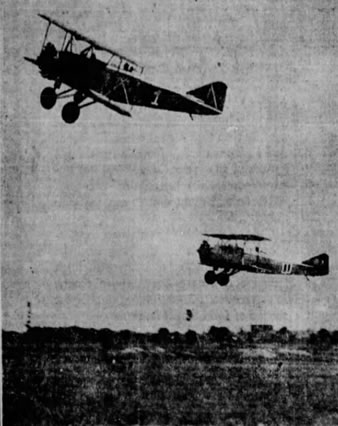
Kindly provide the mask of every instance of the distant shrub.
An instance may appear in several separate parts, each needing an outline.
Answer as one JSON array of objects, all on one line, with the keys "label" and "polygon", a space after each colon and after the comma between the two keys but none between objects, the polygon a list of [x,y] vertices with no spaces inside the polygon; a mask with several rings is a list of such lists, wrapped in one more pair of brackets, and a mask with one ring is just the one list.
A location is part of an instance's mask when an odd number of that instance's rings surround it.
[{"label": "distant shrub", "polygon": [[197,333],[193,330],[188,330],[185,334],[185,340],[188,345],[194,345],[198,342],[198,338]]},{"label": "distant shrub", "polygon": [[273,339],[277,342],[282,343],[290,343],[294,342],[296,338],[295,334],[288,330],[287,327],[282,327],[277,333],[276,331],[275,339]]},{"label": "distant shrub", "polygon": [[318,336],[321,341],[325,341],[329,340],[330,342],[331,338],[331,335],[329,331],[323,328],[318,331]]},{"label": "distant shrub", "polygon": [[120,343],[125,344],[129,344],[131,340],[132,336],[132,334],[130,330],[126,329],[122,330],[118,333],[118,339]]},{"label": "distant shrub", "polygon": [[320,346],[323,348],[328,348],[331,344],[331,335],[329,331],[323,328],[319,330],[317,334]]},{"label": "distant shrub", "polygon": [[98,333],[99,339],[103,350],[106,351],[107,351],[113,348],[116,342],[115,341],[115,334],[117,334],[109,329],[100,329]]},{"label": "distant shrub", "polygon": [[308,344],[318,347],[320,349],[327,349],[331,346],[332,339],[331,335],[329,331],[323,328],[318,331],[318,333],[311,333],[308,339]]},{"label": "distant shrub", "polygon": [[208,333],[208,337],[211,342],[222,343],[229,343],[232,339],[232,334],[230,330],[228,328],[224,327],[219,327],[211,326]]},{"label": "distant shrub", "polygon": [[170,333],[168,329],[166,328],[160,328],[158,331],[157,335],[158,339],[158,343],[161,344],[166,345],[170,342],[171,338],[170,337]]},{"label": "distant shrub", "polygon": [[180,333],[176,331],[171,334],[171,340],[175,345],[182,344],[184,340],[184,336]]},{"label": "distant shrub", "polygon": [[318,341],[318,337],[315,332],[314,334],[313,331],[309,336],[307,340],[307,343],[312,346],[317,345]]},{"label": "distant shrub", "polygon": [[333,345],[338,345],[338,330],[334,330],[331,335],[331,341]]}]

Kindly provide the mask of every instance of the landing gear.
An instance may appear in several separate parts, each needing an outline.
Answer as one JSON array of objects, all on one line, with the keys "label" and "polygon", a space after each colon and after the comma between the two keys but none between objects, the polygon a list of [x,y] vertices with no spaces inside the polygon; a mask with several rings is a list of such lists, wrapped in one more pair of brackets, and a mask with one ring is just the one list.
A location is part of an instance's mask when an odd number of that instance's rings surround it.
[{"label": "landing gear", "polygon": [[219,273],[216,278],[217,282],[220,286],[225,286],[229,283],[230,279],[228,274],[224,273]]},{"label": "landing gear", "polygon": [[74,101],[76,104],[80,104],[86,97],[87,96],[82,93],[78,91],[74,94]]},{"label": "landing gear", "polygon": [[48,110],[52,109],[55,105],[56,104],[57,96],[55,91],[54,88],[50,87],[46,87],[46,88],[42,90],[40,97],[40,101],[41,105],[44,109]]},{"label": "landing gear", "polygon": [[75,89],[69,88],[60,92],[57,92],[61,85],[61,81],[56,79],[55,83],[54,88],[50,87],[46,87],[41,93],[40,100],[42,107],[48,110],[54,107],[56,103],[57,99],[62,99],[72,97],[74,101],[65,104],[62,110],[62,118],[65,122],[70,124],[75,122],[79,117],[81,109],[95,103],[95,101],[88,102],[84,104],[82,102],[87,98],[86,94],[80,91],[76,91],[75,93],[69,93],[74,91]]},{"label": "landing gear", "polygon": [[216,282],[221,286],[225,286],[229,283],[230,279],[228,274],[224,272],[217,274],[216,275],[214,271],[207,271],[204,277],[206,283],[210,285],[214,284]]},{"label": "landing gear", "polygon": [[62,110],[62,117],[65,122],[70,124],[75,122],[79,117],[80,113],[80,109],[77,103],[75,102],[70,102],[66,104],[65,104]]},{"label": "landing gear", "polygon": [[206,283],[210,285],[214,284],[216,280],[216,273],[215,275],[214,271],[207,271],[204,277]]}]

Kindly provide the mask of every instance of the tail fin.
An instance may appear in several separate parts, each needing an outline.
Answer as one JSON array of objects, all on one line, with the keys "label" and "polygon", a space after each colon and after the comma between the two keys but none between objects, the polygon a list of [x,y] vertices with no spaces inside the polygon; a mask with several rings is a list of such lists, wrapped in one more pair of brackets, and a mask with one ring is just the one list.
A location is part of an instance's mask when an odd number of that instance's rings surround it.
[{"label": "tail fin", "polygon": [[329,256],[325,253],[323,253],[319,255],[306,260],[302,262],[303,264],[311,266],[315,269],[315,275],[327,275],[329,272]]},{"label": "tail fin", "polygon": [[221,111],[223,111],[227,88],[226,84],[222,82],[214,82],[212,83],[187,92],[187,94],[191,95],[201,100],[206,104]]}]

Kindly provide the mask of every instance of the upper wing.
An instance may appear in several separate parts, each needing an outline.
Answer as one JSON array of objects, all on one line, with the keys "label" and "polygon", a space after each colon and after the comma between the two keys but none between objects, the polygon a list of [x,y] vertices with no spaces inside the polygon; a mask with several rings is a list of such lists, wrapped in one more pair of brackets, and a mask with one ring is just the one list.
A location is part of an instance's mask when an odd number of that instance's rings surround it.
[{"label": "upper wing", "polygon": [[88,43],[96,49],[105,51],[113,55],[118,57],[132,65],[141,72],[143,69],[143,67],[139,65],[134,61],[121,54],[117,51],[103,45],[88,37],[83,35],[77,31],[59,22],[59,21],[44,14],[39,14],[37,15],[46,20],[59,28],[72,35],[77,40],[81,40]]},{"label": "upper wing", "polygon": [[263,237],[251,234],[202,234],[205,236],[213,237],[215,238],[227,240],[235,240],[254,241],[264,241],[262,240],[270,241],[270,239]]}]

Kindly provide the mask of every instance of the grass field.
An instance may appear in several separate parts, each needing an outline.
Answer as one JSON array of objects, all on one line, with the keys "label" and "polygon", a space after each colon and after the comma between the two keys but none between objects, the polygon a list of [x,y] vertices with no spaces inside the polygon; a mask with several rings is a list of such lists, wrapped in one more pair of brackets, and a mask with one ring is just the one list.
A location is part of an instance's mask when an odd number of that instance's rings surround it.
[{"label": "grass field", "polygon": [[257,345],[253,347],[228,347],[214,344],[186,346],[149,344],[136,346],[132,344],[111,346],[90,342],[71,343],[26,341],[22,338],[9,341],[3,337],[3,403],[4,425],[225,425],[338,425],[338,371],[337,352],[327,351],[321,355],[295,350],[288,352],[275,345]]}]

